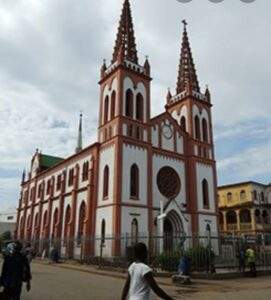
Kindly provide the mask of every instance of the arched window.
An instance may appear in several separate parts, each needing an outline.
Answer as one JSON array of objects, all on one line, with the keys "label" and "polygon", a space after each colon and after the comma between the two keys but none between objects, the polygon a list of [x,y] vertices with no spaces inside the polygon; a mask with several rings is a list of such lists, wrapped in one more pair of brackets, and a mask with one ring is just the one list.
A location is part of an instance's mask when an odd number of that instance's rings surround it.
[{"label": "arched window", "polygon": [[236,224],[237,222],[237,216],[235,211],[231,210],[232,211],[228,211],[226,214],[226,218],[227,224]]},{"label": "arched window", "polygon": [[131,225],[131,241],[132,245],[136,244],[138,241],[138,223],[137,219],[133,219]]},{"label": "arched window", "polygon": [[38,228],[38,227],[39,223],[38,225],[39,217],[39,213],[36,213],[34,223],[34,227],[37,228]]},{"label": "arched window", "polygon": [[27,219],[27,229],[30,229],[31,225],[31,216],[29,215]]},{"label": "arched window", "polygon": [[260,224],[261,222],[261,213],[259,209],[256,209],[255,212],[255,220],[257,224]]},{"label": "arched window", "polygon": [[117,92],[113,91],[111,97],[111,112],[110,114],[111,120],[115,117],[115,113],[116,97],[116,93]]},{"label": "arched window", "polygon": [[240,223],[251,223],[251,215],[250,210],[246,209],[242,209],[241,211],[240,209]]},{"label": "arched window", "polygon": [[227,201],[230,201],[228,202],[232,201],[232,194],[233,193],[229,192],[227,194]]},{"label": "arched window", "polygon": [[44,238],[45,235],[45,230],[46,228],[48,215],[47,210],[46,210],[43,215],[42,228],[42,232]]},{"label": "arched window", "polygon": [[126,92],[126,96],[125,109],[125,115],[128,117],[133,118],[133,93],[129,88]]},{"label": "arched window", "polygon": [[143,96],[139,93],[138,95],[137,93],[136,100],[136,119],[142,121],[143,121],[143,105],[144,101],[143,100]]},{"label": "arched window", "polygon": [[109,103],[109,98],[107,95],[104,102],[104,124],[107,123],[108,119],[108,115]]},{"label": "arched window", "polygon": [[106,223],[104,219],[103,218],[101,225],[101,244],[104,244],[105,243],[106,231]]},{"label": "arched window", "polygon": [[205,209],[209,209],[209,188],[208,183],[206,179],[205,178],[202,182],[202,188],[203,202],[203,206]]},{"label": "arched window", "polygon": [[246,194],[245,190],[242,190],[240,193],[240,199],[242,200],[246,200]]},{"label": "arched window", "polygon": [[71,217],[71,208],[69,204],[66,209],[65,217],[64,228],[64,243],[66,243],[68,238],[68,228]]},{"label": "arched window", "polygon": [[262,213],[263,223],[265,224],[269,224],[269,215],[267,211],[265,209]]},{"label": "arched window", "polygon": [[200,123],[199,118],[197,115],[195,118],[195,137],[196,139],[200,139]]},{"label": "arched window", "polygon": [[263,190],[261,193],[261,201],[264,202],[265,200],[265,196]]},{"label": "arched window", "polygon": [[107,198],[108,197],[109,187],[109,167],[106,165],[104,169],[103,180],[103,198]]},{"label": "arched window", "polygon": [[182,130],[186,132],[186,120],[185,116],[182,116],[181,119],[180,123]]},{"label": "arched window", "polygon": [[207,122],[203,117],[202,123],[203,139],[204,142],[208,142],[208,131]]},{"label": "arched window", "polygon": [[84,226],[86,215],[86,206],[84,201],[83,201],[80,206],[79,214],[78,219],[78,234],[77,236],[78,240],[78,244],[81,244],[83,235],[84,235]]},{"label": "arched window", "polygon": [[57,231],[58,215],[58,209],[56,208],[54,212],[53,219],[52,238],[54,239],[57,235]]},{"label": "arched window", "polygon": [[133,164],[130,171],[130,196],[133,198],[138,198],[139,196],[139,170],[136,164]]}]

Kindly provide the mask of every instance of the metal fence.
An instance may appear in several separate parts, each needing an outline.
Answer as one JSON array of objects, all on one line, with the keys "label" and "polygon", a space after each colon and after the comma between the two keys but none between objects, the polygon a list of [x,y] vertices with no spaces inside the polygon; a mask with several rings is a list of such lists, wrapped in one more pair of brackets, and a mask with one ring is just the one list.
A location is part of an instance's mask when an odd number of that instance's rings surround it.
[{"label": "metal fence", "polygon": [[245,249],[249,246],[253,247],[256,253],[256,263],[259,269],[271,269],[271,249],[267,241],[271,239],[271,235],[267,235],[259,237],[243,236],[243,237],[231,235],[229,236],[205,235],[200,236],[198,235],[187,236],[182,234],[158,236],[140,233],[136,237],[126,234],[118,237],[114,236],[77,237],[76,239],[57,239],[53,238],[49,239],[21,241],[24,245],[30,247],[35,255],[42,257],[52,258],[55,253],[63,260],[73,259],[84,263],[107,266],[121,267],[126,268],[133,259],[133,245],[139,242],[145,243],[149,250],[148,262],[156,271],[168,271],[172,272],[177,270],[181,258],[185,255],[189,257],[191,262],[191,267],[193,271],[208,272],[230,269],[238,269],[240,262],[240,251]]}]

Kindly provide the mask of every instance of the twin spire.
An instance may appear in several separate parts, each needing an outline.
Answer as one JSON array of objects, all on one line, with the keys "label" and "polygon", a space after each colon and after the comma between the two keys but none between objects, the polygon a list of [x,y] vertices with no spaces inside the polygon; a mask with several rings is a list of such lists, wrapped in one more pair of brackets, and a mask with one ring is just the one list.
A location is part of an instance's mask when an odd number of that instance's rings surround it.
[{"label": "twin spire", "polygon": [[197,77],[195,66],[193,61],[192,52],[191,50],[187,32],[187,23],[184,19],[182,22],[184,24],[184,28],[182,42],[181,53],[179,67],[177,85],[176,89],[176,93],[179,94],[188,89],[200,93],[200,89]]},{"label": "twin spire", "polygon": [[113,54],[112,64],[113,63],[117,61],[119,56],[122,56],[123,58],[128,60],[136,64],[138,64],[138,59],[134,31],[131,12],[131,8],[130,5],[129,0],[125,0],[123,6],[122,12],[119,24],[117,36]]},{"label": "twin spire", "polygon": [[75,153],[79,153],[83,148],[82,133],[82,119],[83,115],[81,111],[80,115],[79,124],[78,133],[77,142],[77,146],[75,150]]}]

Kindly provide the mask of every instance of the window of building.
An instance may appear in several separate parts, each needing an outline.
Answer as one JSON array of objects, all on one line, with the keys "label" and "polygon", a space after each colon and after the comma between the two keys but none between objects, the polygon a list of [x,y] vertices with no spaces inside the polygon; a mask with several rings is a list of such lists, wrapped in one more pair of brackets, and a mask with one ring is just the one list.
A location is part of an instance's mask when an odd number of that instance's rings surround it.
[{"label": "window of building", "polygon": [[50,193],[51,187],[51,183],[50,178],[48,181],[47,179],[47,183],[46,194],[49,195]]},{"label": "window of building", "polygon": [[116,93],[114,90],[111,96],[111,120],[114,119],[115,115],[115,109],[116,97]]},{"label": "window of building", "polygon": [[265,209],[262,213],[262,217],[264,225],[265,224],[269,224],[269,215],[267,211]]},{"label": "window of building", "polygon": [[77,236],[78,240],[78,244],[81,244],[82,242],[82,238],[84,235],[84,227],[86,215],[86,206],[84,200],[81,204],[79,212],[78,225],[78,234]]},{"label": "window of building", "polygon": [[139,170],[137,165],[135,164],[133,164],[130,171],[130,196],[133,198],[138,198],[139,196]]},{"label": "window of building", "polygon": [[131,241],[132,245],[135,245],[138,241],[138,223],[137,219],[133,219],[131,225]]},{"label": "window of building", "polygon": [[137,139],[141,139],[141,128],[137,126],[136,129],[136,137]]},{"label": "window of building", "polygon": [[242,190],[240,193],[240,199],[244,201],[245,199],[246,201],[246,194],[245,190]]},{"label": "window of building", "polygon": [[82,181],[84,181],[88,180],[89,168],[89,163],[88,161],[83,164],[82,175]]},{"label": "window of building", "polygon": [[103,180],[103,198],[107,198],[108,197],[109,187],[109,167],[106,165],[104,169]]},{"label": "window of building", "polygon": [[59,217],[58,214],[58,208],[56,208],[53,215],[53,222],[52,235],[52,239],[56,238],[57,236],[57,231],[58,217]]},{"label": "window of building", "polygon": [[8,216],[7,219],[9,221],[13,220],[14,218],[14,216]]},{"label": "window of building", "polygon": [[208,131],[207,122],[203,117],[202,123],[203,139],[204,142],[208,142]]},{"label": "window of building", "polygon": [[180,123],[181,125],[182,130],[186,132],[186,120],[185,116],[182,116],[181,119]]},{"label": "window of building", "polygon": [[34,202],[35,198],[35,187],[32,187],[31,190],[30,194],[30,198],[31,202]]},{"label": "window of building", "polygon": [[108,120],[108,116],[109,102],[109,98],[107,95],[104,102],[104,120],[103,120],[104,122],[102,123],[106,124]]},{"label": "window of building", "polygon": [[129,137],[133,137],[133,125],[127,125],[127,134]]},{"label": "window of building", "polygon": [[104,219],[103,218],[101,225],[101,244],[103,245],[105,243],[106,231],[106,223]]},{"label": "window of building", "polygon": [[72,186],[74,181],[74,168],[70,169],[69,171],[68,186]]},{"label": "window of building", "polygon": [[205,209],[209,209],[209,187],[208,183],[206,179],[205,178],[202,182],[202,188],[203,202],[203,206]]},{"label": "window of building", "polygon": [[65,215],[64,230],[64,242],[66,245],[68,238],[68,230],[69,224],[71,217],[71,209],[69,204],[66,209]]},{"label": "window of building", "polygon": [[126,96],[125,109],[125,115],[128,117],[133,118],[133,93],[129,88],[126,92]]},{"label": "window of building", "polygon": [[264,202],[265,200],[265,196],[263,190],[261,193],[261,201]]},{"label": "window of building", "polygon": [[258,195],[256,190],[253,191],[253,196],[254,200],[258,200]]},{"label": "window of building", "polygon": [[197,115],[195,118],[195,137],[196,139],[200,139],[200,123],[199,118]]},{"label": "window of building", "polygon": [[143,96],[139,93],[138,95],[137,93],[136,102],[136,119],[142,121],[143,121]]},{"label": "window of building", "polygon": [[227,195],[227,201],[231,202],[233,199],[232,193],[230,192],[228,192]]},{"label": "window of building", "polygon": [[38,198],[41,198],[42,196],[43,189],[43,185],[41,182],[38,187]]},{"label": "window of building", "polygon": [[43,234],[45,234],[45,230],[47,223],[48,215],[47,210],[46,210],[43,215],[43,225],[42,226]]},{"label": "window of building", "polygon": [[60,173],[57,177],[57,185],[56,189],[58,192],[61,188],[61,178],[62,180],[61,175]]}]

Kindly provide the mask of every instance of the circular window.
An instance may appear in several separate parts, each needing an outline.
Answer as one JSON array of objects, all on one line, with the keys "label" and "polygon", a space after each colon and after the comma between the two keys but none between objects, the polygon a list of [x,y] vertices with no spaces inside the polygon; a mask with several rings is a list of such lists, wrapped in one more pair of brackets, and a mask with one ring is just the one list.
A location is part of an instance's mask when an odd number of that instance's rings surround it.
[{"label": "circular window", "polygon": [[160,169],[157,176],[157,185],[159,190],[162,195],[169,199],[172,199],[176,197],[179,193],[181,189],[181,182],[179,176],[176,171],[172,168],[167,166]]}]

